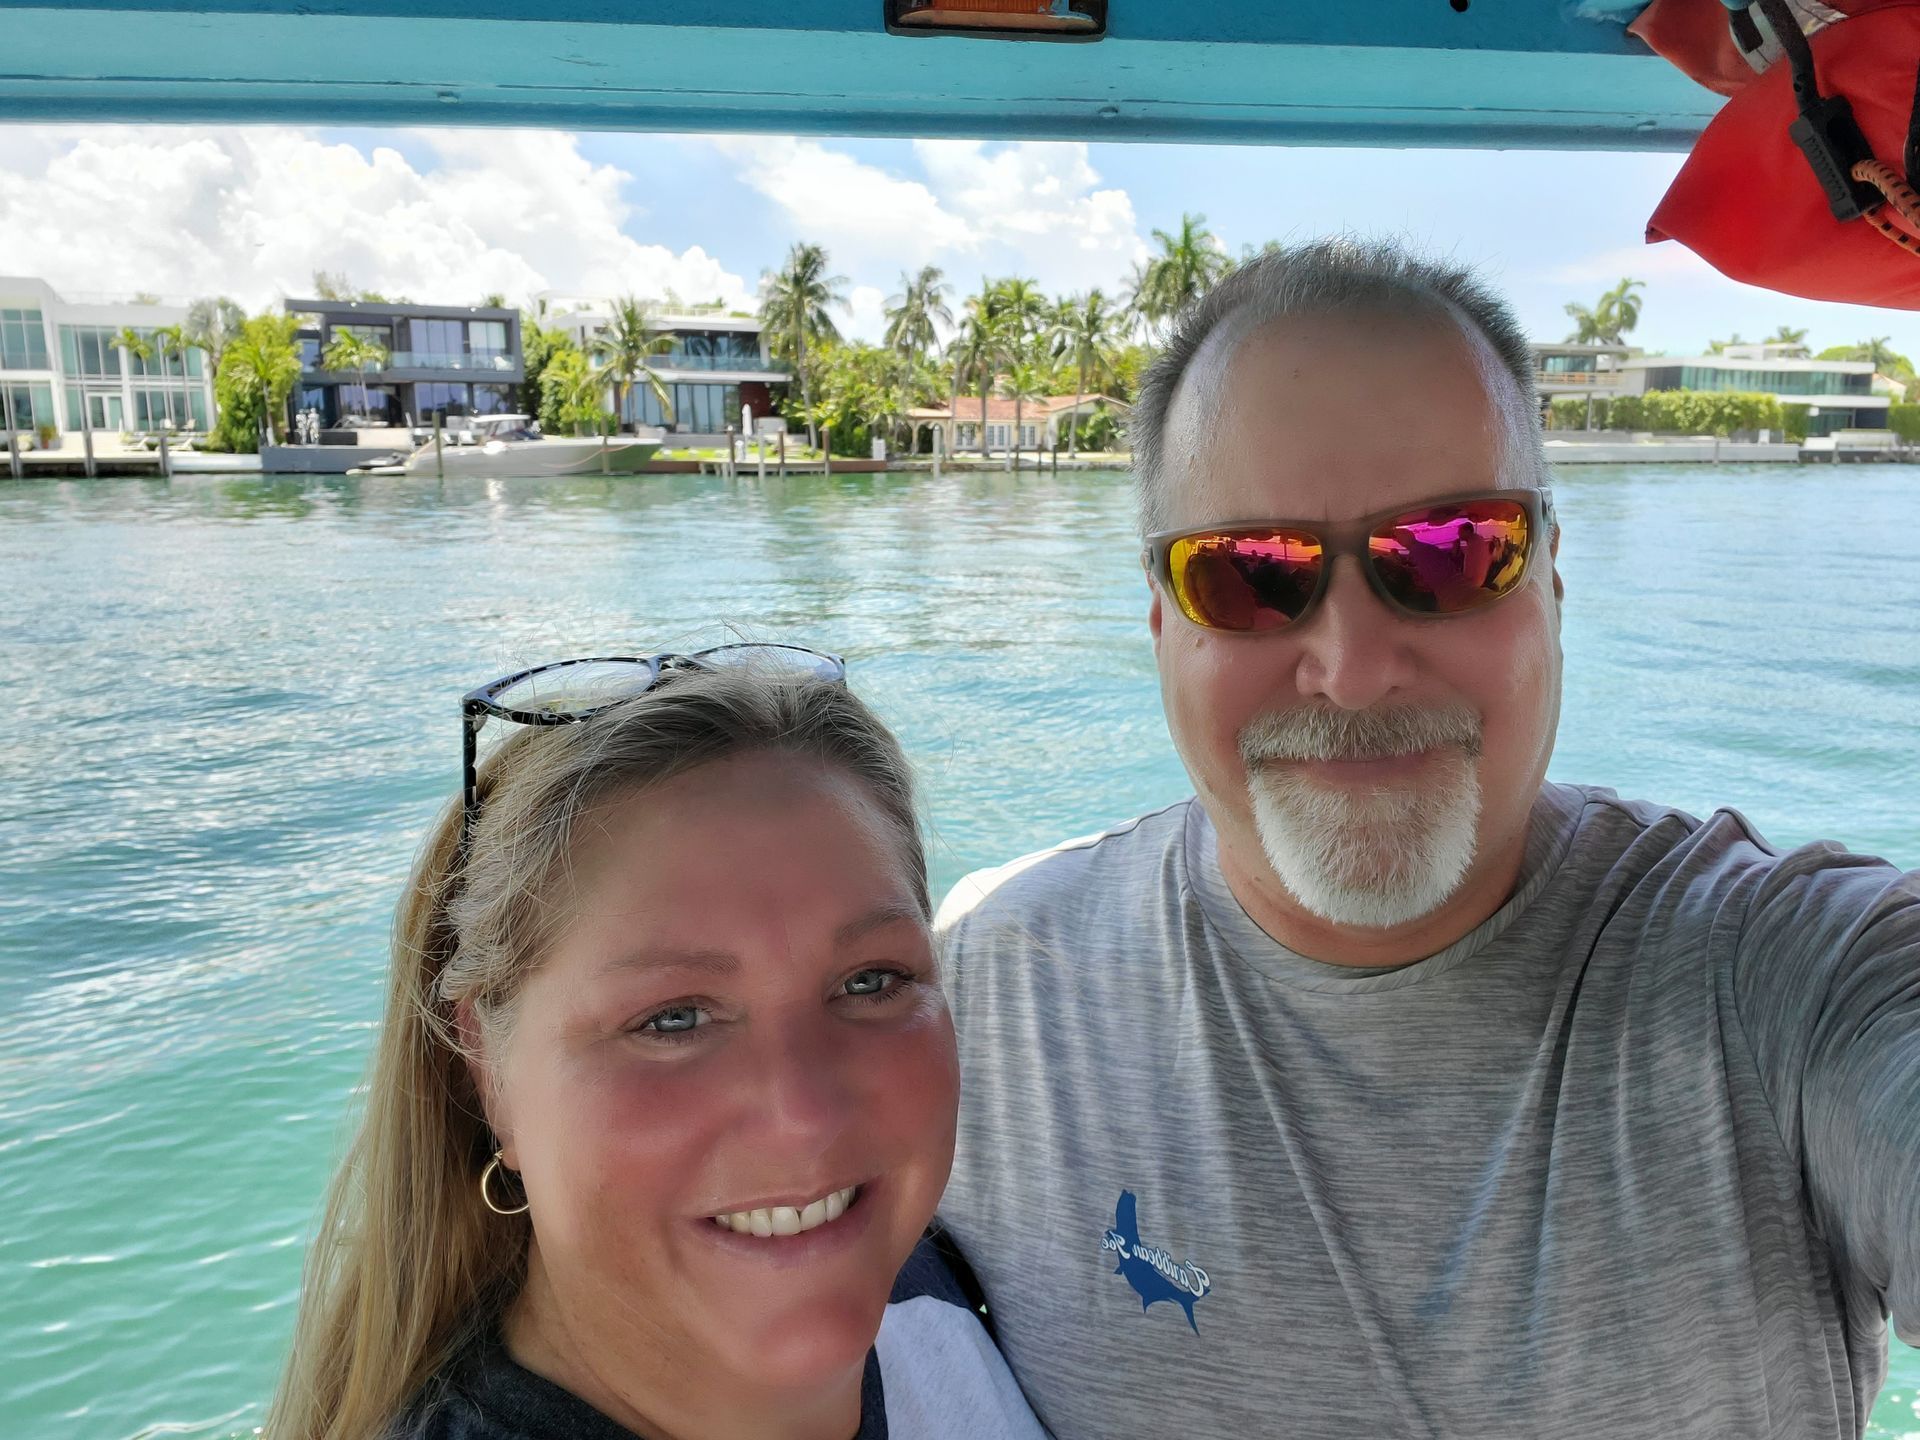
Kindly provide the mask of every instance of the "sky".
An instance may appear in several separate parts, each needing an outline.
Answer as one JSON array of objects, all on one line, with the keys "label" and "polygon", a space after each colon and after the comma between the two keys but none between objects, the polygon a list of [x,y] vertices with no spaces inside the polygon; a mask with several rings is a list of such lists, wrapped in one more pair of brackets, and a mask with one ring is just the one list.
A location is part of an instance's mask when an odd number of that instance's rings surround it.
[{"label": "sky", "polygon": [[1644,225],[1683,160],[1672,154],[1387,150],[583,133],[478,129],[353,130],[280,127],[0,126],[0,274],[35,276],[72,295],[229,295],[255,310],[310,290],[313,271],[344,272],[354,286],[429,302],[470,303],[495,290],[516,304],[540,290],[721,299],[750,308],[760,277],[799,239],[823,244],[851,302],[838,319],[845,334],[873,341],[904,273],[937,264],[962,296],[988,275],[1024,274],[1057,295],[1099,286],[1117,294],[1158,229],[1177,229],[1182,213],[1202,214],[1227,250],[1338,233],[1399,237],[1428,252],[1477,265],[1510,299],[1535,339],[1564,339],[1568,301],[1589,303],[1625,275],[1645,280],[1643,315],[1630,340],[1653,352],[1698,353],[1713,338],[1761,338],[1782,324],[1806,328],[1815,349],[1885,335],[1900,352],[1920,355],[1920,314],[1786,298],[1724,279],[1676,243],[1644,244]]}]

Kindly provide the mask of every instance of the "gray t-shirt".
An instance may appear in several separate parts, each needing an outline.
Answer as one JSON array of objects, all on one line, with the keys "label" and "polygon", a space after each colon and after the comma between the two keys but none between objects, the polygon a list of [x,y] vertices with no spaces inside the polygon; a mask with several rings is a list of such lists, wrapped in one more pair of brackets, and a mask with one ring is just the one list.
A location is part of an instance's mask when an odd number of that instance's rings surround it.
[{"label": "gray t-shirt", "polygon": [[1920,878],[1825,844],[1780,854],[1725,810],[1705,820],[1593,790],[1548,785],[1538,800],[1517,893],[1477,930],[1433,957],[1390,971],[1327,966],[1284,949],[1253,924],[1221,879],[1213,828],[1197,800],[960,882],[941,912],[964,1075],[959,1159],[941,1212],[982,1281],[1006,1356],[1040,1419],[1059,1440],[1182,1435],[1321,1437],[1858,1437],[1884,1375],[1887,1313],[1908,1342],[1920,1341]]}]

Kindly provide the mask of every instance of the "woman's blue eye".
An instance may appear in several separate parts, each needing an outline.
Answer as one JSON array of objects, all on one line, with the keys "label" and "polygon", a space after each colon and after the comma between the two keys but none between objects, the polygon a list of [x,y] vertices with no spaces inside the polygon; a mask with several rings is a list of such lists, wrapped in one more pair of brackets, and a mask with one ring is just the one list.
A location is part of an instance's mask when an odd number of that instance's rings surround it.
[{"label": "woman's blue eye", "polygon": [[679,1005],[669,1007],[655,1013],[642,1023],[640,1030],[663,1035],[679,1035],[688,1033],[711,1020],[708,1012],[695,1005]]},{"label": "woman's blue eye", "polygon": [[852,997],[871,999],[884,998],[906,981],[907,977],[900,971],[890,969],[876,968],[857,972],[844,981],[843,992]]}]

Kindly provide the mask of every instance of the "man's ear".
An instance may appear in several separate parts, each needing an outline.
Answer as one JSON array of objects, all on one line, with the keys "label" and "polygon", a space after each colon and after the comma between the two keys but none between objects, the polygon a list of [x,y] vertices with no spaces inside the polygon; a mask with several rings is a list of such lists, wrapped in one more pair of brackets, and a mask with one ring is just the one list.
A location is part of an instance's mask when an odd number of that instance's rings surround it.
[{"label": "man's ear", "polygon": [[1160,585],[1149,574],[1148,581],[1150,600],[1148,619],[1149,629],[1157,656],[1162,637],[1164,623],[1163,596]]},{"label": "man's ear", "polygon": [[1553,528],[1550,544],[1550,559],[1553,563],[1553,589],[1557,603],[1564,604],[1564,581],[1557,565],[1557,559],[1561,533],[1560,528],[1557,523]]},{"label": "man's ear", "polygon": [[453,1021],[462,1057],[488,1125],[492,1130],[502,1152],[502,1162],[507,1168],[518,1170],[512,1128],[496,1086],[492,1082],[492,1062],[484,1043],[484,1031],[470,999],[463,999],[454,1004]]}]

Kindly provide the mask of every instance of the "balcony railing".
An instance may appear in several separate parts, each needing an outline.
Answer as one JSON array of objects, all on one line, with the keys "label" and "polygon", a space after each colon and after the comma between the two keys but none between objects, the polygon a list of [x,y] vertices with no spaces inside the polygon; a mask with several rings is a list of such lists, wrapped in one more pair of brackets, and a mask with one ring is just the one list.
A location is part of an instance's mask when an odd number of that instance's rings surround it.
[{"label": "balcony railing", "polygon": [[1540,385],[1556,384],[1581,385],[1615,384],[1624,380],[1624,372],[1614,371],[1537,371],[1536,382]]},{"label": "balcony railing", "polygon": [[786,366],[756,354],[702,355],[673,351],[654,357],[649,362],[655,369],[690,371],[784,372]]},{"label": "balcony railing", "polygon": [[507,351],[478,351],[470,353],[451,353],[396,350],[391,351],[385,369],[426,369],[460,371],[510,371],[518,367],[518,358]]}]

